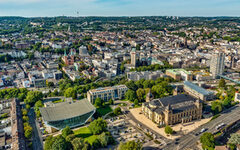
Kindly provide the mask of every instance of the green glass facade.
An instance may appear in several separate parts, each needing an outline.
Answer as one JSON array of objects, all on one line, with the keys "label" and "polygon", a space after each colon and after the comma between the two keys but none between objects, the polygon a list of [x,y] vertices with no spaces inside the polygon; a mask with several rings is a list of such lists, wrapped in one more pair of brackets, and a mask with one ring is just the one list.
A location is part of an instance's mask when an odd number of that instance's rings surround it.
[{"label": "green glass facade", "polygon": [[45,122],[45,124],[57,129],[60,130],[66,127],[67,126],[69,126],[71,128],[75,127],[80,126],[86,123],[89,118],[95,113],[95,109],[94,111],[92,111],[83,115],[72,118],[66,119],[65,120],[53,121]]}]

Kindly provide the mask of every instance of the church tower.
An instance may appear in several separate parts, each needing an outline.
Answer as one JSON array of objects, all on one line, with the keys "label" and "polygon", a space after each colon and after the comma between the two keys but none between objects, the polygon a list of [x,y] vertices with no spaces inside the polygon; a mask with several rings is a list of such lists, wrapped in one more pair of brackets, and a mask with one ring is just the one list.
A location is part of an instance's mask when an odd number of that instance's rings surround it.
[{"label": "church tower", "polygon": [[154,97],[152,93],[151,92],[151,88],[146,96],[146,102],[149,102],[154,99]]}]

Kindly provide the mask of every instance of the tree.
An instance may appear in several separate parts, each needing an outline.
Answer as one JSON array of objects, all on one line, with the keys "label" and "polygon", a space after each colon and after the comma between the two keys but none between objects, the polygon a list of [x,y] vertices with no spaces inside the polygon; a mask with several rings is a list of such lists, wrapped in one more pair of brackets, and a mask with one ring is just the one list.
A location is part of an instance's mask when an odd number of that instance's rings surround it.
[{"label": "tree", "polygon": [[138,99],[135,99],[134,101],[134,105],[137,106],[139,105],[139,103]]},{"label": "tree", "polygon": [[219,81],[219,86],[218,84],[219,88],[225,88],[226,87],[226,83],[224,79],[222,77]]},{"label": "tree", "polygon": [[114,102],[111,98],[109,101],[110,106],[111,105],[115,104],[114,103]]},{"label": "tree", "polygon": [[94,141],[92,143],[92,145],[93,149],[97,149],[101,147],[101,144],[98,138],[94,139]]},{"label": "tree", "polygon": [[71,127],[67,126],[62,130],[62,135],[65,139],[68,135],[73,134],[73,131],[69,128]]},{"label": "tree", "polygon": [[125,96],[128,100],[133,101],[136,99],[136,92],[134,91],[129,89],[125,94]]},{"label": "tree", "polygon": [[103,106],[104,105],[104,101],[100,98],[98,96],[95,100],[94,106],[98,108]]},{"label": "tree", "polygon": [[52,146],[55,140],[55,139],[52,135],[46,138],[44,146],[44,150],[51,150],[52,148]]},{"label": "tree", "polygon": [[108,145],[109,137],[109,135],[108,137],[104,131],[103,133],[98,136],[98,138],[100,142],[102,147],[106,147]]},{"label": "tree", "polygon": [[65,90],[64,95],[66,97],[72,97],[74,99],[78,98],[77,97],[77,93],[75,89],[73,88],[67,88],[69,89]]},{"label": "tree", "polygon": [[126,83],[126,86],[130,89],[134,91],[136,91],[138,87],[136,85],[134,82],[135,81],[130,81]]},{"label": "tree", "polygon": [[29,91],[27,94],[25,101],[24,99],[25,104],[28,104],[32,105],[39,100],[43,100],[43,96],[42,92],[36,91]]},{"label": "tree", "polygon": [[67,138],[65,138],[67,142],[71,142],[72,141],[76,138],[75,134],[71,134],[67,136],[65,137]]},{"label": "tree", "polygon": [[20,93],[18,94],[18,98],[21,102],[22,101],[26,98],[26,94],[24,93]]},{"label": "tree", "polygon": [[136,46],[136,50],[140,50],[140,46],[141,48],[140,44],[137,44]]},{"label": "tree", "polygon": [[231,107],[231,102],[232,100],[228,97],[226,97],[223,102],[224,103],[222,103],[225,108],[227,108]]},{"label": "tree", "polygon": [[28,126],[24,127],[24,134],[27,139],[30,139],[32,136],[32,127],[31,126]]},{"label": "tree", "polygon": [[38,107],[43,107],[44,106],[41,100],[39,100],[35,103],[35,107],[40,108]]},{"label": "tree", "polygon": [[207,132],[205,133],[200,137],[200,141],[202,145],[202,148],[205,150],[205,149],[208,150],[213,150],[215,146],[215,144],[214,135],[210,133]]},{"label": "tree", "polygon": [[115,116],[117,116],[121,114],[122,112],[120,107],[116,107],[118,108],[115,108],[113,112]]},{"label": "tree", "polygon": [[23,117],[23,122],[28,122],[29,121],[29,117],[27,116],[23,116],[22,119]]},{"label": "tree", "polygon": [[50,87],[48,88],[53,87],[54,87],[54,83],[52,82],[47,82],[47,87]]},{"label": "tree", "polygon": [[168,134],[173,134],[173,130],[170,126],[166,126],[165,129],[165,133]]},{"label": "tree", "polygon": [[60,135],[60,137],[59,135],[56,139],[55,137],[55,140],[51,147],[52,150],[68,150],[68,144],[64,138]]},{"label": "tree", "polygon": [[74,150],[89,150],[90,148],[90,147],[89,143],[85,142],[84,139],[80,138],[76,138],[71,142]]},{"label": "tree", "polygon": [[142,150],[142,144],[139,142],[131,141],[129,141],[125,143],[120,143],[120,146],[119,144],[118,150]]},{"label": "tree", "polygon": [[28,111],[25,109],[20,110],[22,111],[22,115],[25,116],[27,115]]},{"label": "tree", "polygon": [[99,119],[92,121],[94,122],[91,122],[88,128],[89,128],[92,133],[92,134],[97,135],[101,134],[102,132],[106,131],[107,126],[107,122],[101,118],[97,118]]},{"label": "tree", "polygon": [[146,88],[150,88],[154,85],[152,85],[150,80],[145,80],[143,83],[143,87]]},{"label": "tree", "polygon": [[139,88],[136,93],[139,101],[143,102],[144,101],[145,91],[144,89],[140,88]]},{"label": "tree", "polygon": [[235,134],[231,134],[230,139],[229,137],[228,143],[236,145],[240,145],[240,134],[238,133],[233,133]]},{"label": "tree", "polygon": [[211,110],[215,113],[213,114],[217,114],[221,112],[222,110],[222,104],[220,102],[216,101],[215,101],[211,103]]},{"label": "tree", "polygon": [[123,73],[125,70],[125,65],[124,67],[125,63],[123,62],[122,61],[120,68],[120,69]]},{"label": "tree", "polygon": [[28,111],[31,107],[29,104],[26,104],[26,108]]}]

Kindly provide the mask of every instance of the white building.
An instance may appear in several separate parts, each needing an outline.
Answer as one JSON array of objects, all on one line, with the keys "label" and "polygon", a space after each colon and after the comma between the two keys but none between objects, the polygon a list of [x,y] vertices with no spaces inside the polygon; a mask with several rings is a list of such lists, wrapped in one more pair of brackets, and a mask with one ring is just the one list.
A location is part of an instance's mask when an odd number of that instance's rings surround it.
[{"label": "white building", "polygon": [[215,78],[219,75],[222,75],[224,71],[225,65],[225,54],[223,53],[219,53],[217,54],[213,54],[211,59],[210,66],[210,72],[211,72],[213,77]]}]

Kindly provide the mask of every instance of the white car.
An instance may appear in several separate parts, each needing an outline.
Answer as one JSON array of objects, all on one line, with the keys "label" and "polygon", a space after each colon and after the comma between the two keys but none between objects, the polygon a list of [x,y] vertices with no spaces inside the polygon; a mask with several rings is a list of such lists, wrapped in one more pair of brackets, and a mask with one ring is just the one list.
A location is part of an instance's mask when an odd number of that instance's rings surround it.
[{"label": "white car", "polygon": [[200,133],[202,133],[208,130],[206,128],[202,128],[204,129],[201,129]]}]

